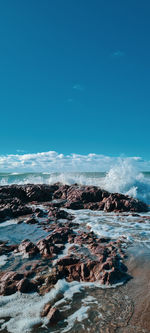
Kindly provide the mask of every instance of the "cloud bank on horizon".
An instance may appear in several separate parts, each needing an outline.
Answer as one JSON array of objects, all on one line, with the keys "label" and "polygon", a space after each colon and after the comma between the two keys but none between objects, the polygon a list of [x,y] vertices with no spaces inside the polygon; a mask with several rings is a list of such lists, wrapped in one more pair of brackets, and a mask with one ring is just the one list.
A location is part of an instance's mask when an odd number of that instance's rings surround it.
[{"label": "cloud bank on horizon", "polygon": [[134,163],[139,170],[144,171],[150,171],[150,161],[146,161],[139,157],[112,157],[99,154],[90,153],[86,155],[76,154],[73,153],[68,155],[61,154],[54,151],[47,151],[49,152],[44,152],[28,154],[18,154],[0,155],[0,172],[93,172],[108,171],[110,168],[119,163],[123,160],[127,160],[132,163]]}]

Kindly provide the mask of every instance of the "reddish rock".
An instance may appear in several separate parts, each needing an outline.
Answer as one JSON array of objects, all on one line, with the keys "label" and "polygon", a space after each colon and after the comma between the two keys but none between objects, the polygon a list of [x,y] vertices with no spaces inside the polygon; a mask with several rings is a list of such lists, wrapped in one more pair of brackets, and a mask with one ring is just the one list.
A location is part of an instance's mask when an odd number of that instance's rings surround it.
[{"label": "reddish rock", "polygon": [[28,202],[36,201],[38,202],[51,201],[52,197],[54,191],[58,189],[58,186],[56,185],[47,185],[45,184],[35,185],[31,184],[33,185],[27,185],[25,186],[25,190]]},{"label": "reddish rock", "polygon": [[15,218],[20,216],[27,215],[32,213],[32,208],[22,204],[18,203],[18,200],[17,203],[15,199],[12,199],[11,203],[4,204],[0,205],[0,222],[2,222],[6,220],[11,218]]},{"label": "reddish rock", "polygon": [[67,192],[69,188],[69,185],[60,185],[58,189],[54,192],[53,198],[60,199],[66,199],[67,197]]},{"label": "reddish rock", "polygon": [[41,313],[41,317],[43,317],[47,316],[47,315],[49,312],[51,308],[51,303],[50,305],[49,303],[45,305]]},{"label": "reddish rock", "polygon": [[47,317],[49,320],[49,324],[57,324],[61,319],[61,314],[59,310],[54,307],[55,308],[51,308],[49,312],[47,313]]},{"label": "reddish rock", "polygon": [[69,209],[78,210],[85,208],[84,207],[83,203],[79,201],[72,201],[74,202],[70,201],[67,201],[66,205],[65,203],[65,208]]},{"label": "reddish rock", "polygon": [[73,265],[79,262],[79,259],[71,255],[69,255],[67,256],[62,258],[58,260],[57,261],[57,265],[65,266],[72,265]]},{"label": "reddish rock", "polygon": [[29,280],[30,279],[25,278],[21,280],[20,280],[18,284],[17,285],[18,292],[19,290],[22,293],[36,292],[37,291],[37,287],[36,284]]},{"label": "reddish rock", "polygon": [[37,255],[38,253],[39,255],[39,250],[37,246],[29,240],[26,240],[22,241],[18,247],[18,251],[22,253],[24,255],[26,255],[31,258]]},{"label": "reddish rock", "polygon": [[67,212],[56,207],[51,207],[50,211],[49,209],[48,217],[51,218],[55,220],[62,219],[72,220],[73,218],[73,216]]},{"label": "reddish rock", "polygon": [[24,222],[27,224],[37,224],[38,223],[37,219],[36,219],[33,217],[29,218]]},{"label": "reddish rock", "polygon": [[19,273],[13,271],[9,271],[9,272],[4,273],[0,279],[1,283],[2,282],[10,281],[8,282],[17,281],[18,281],[22,279],[23,278],[23,274],[19,274]]},{"label": "reddish rock", "polygon": [[53,231],[50,235],[46,237],[46,240],[52,243],[53,245],[53,243],[57,244],[64,243],[68,241],[68,236],[74,233],[72,231],[70,228],[64,227],[60,227],[59,229],[59,227]]},{"label": "reddish rock", "polygon": [[0,282],[0,295],[6,296],[14,294],[17,290],[16,282],[11,283],[7,282]]},{"label": "reddish rock", "polygon": [[71,185],[67,192],[67,200],[72,201],[76,201],[84,203],[95,202],[101,201],[102,199],[102,190],[97,187],[93,186],[77,186],[73,185],[72,187]]},{"label": "reddish rock", "polygon": [[18,281],[22,279],[23,278],[23,274],[19,274],[15,272],[11,271],[10,272],[4,273],[3,274],[0,279],[0,295],[10,295],[16,292],[17,291],[17,287]]},{"label": "reddish rock", "polygon": [[50,247],[50,243],[45,239],[43,239],[37,242],[37,246],[41,254],[41,255],[46,256],[50,256],[51,254]]},{"label": "reddish rock", "polygon": [[7,245],[6,242],[1,242],[0,240],[0,255],[3,255],[11,252],[15,250],[15,248],[16,250],[18,246],[16,245]]}]

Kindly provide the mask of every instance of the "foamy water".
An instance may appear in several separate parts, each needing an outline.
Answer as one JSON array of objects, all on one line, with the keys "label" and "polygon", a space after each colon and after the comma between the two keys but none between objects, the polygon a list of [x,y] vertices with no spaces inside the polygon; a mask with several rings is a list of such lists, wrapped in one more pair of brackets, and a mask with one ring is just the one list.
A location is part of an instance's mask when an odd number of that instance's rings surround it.
[{"label": "foamy water", "polygon": [[46,172],[42,173],[6,173],[0,174],[0,185],[15,184],[29,184],[27,183],[40,184],[44,183],[47,184],[53,184],[57,182],[61,182],[63,184],[71,184],[75,183],[87,185],[93,185],[98,186],[111,192],[117,192],[127,194],[133,197],[138,198],[150,204],[150,172],[143,173],[138,171],[133,163],[127,160],[125,160],[112,167],[107,173],[103,172],[91,172],[69,173],[50,173]]},{"label": "foamy water", "polygon": [[[129,297],[126,293],[126,289],[116,288],[121,284],[110,287],[101,285],[98,283],[81,283],[76,281],[69,283],[64,279],[58,281],[54,288],[44,296],[40,296],[36,293],[26,294],[22,294],[18,292],[9,296],[0,296],[0,332],[20,333],[37,332],[41,333],[52,332],[62,333],[69,332],[106,332],[107,329],[118,325],[122,326],[122,323],[128,322],[132,309],[132,303]],[[5,174],[0,174],[0,185],[14,184],[41,183],[52,184],[56,182],[60,182],[64,184],[71,184],[75,183],[82,184],[95,185],[112,192],[119,192],[128,194],[141,199],[150,204],[150,173],[139,173],[132,164],[126,161],[110,169],[109,173],[27,173],[21,174],[17,173]],[[70,211],[75,217],[74,222],[78,222],[80,230],[87,230],[90,228],[98,237],[109,237],[114,240],[121,239],[125,248],[129,246],[141,248],[146,248],[148,252],[150,248],[150,212],[143,214],[123,214],[107,213],[100,211],[80,210],[78,211]],[[18,243],[27,238],[34,242],[48,234],[43,229],[36,225],[28,225],[24,223],[17,224],[17,219],[13,219],[0,224],[1,240],[6,240],[11,244]],[[48,328],[48,320],[40,316],[43,306],[49,302],[64,314],[64,318],[56,327]],[[9,269],[16,269],[29,260],[21,255],[18,256],[14,253],[0,256],[0,267],[2,270]],[[66,244],[65,248],[57,259],[67,255],[72,244]]]}]

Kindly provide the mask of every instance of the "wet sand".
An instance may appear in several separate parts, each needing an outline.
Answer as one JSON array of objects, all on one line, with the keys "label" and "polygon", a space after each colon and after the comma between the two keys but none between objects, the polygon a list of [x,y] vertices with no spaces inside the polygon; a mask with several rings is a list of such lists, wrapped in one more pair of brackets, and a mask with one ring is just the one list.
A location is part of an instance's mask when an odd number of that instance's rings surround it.
[{"label": "wet sand", "polygon": [[133,333],[131,332],[138,333],[142,332],[145,333],[150,333],[150,250],[144,247],[139,246],[128,250],[129,254],[128,260],[127,264],[129,272],[133,278],[124,287],[133,304],[133,312],[127,326],[125,328],[116,330],[117,333],[128,333],[126,332]]},{"label": "wet sand", "polygon": [[75,324],[75,326],[68,332],[73,333],[78,331],[81,333],[89,332],[94,333],[150,333],[150,249],[142,246],[128,248],[128,258],[126,262],[129,274],[132,276],[131,280],[124,285],[113,289],[103,290],[99,289],[88,292],[97,300],[97,304],[90,305],[88,320],[86,319],[83,326]]}]

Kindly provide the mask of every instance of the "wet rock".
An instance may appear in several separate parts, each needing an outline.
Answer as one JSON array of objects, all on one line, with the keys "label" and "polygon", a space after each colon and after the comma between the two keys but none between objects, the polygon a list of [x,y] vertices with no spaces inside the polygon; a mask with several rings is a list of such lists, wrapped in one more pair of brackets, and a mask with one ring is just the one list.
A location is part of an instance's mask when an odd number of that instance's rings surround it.
[{"label": "wet rock", "polygon": [[37,246],[41,255],[46,256],[50,256],[51,254],[50,247],[50,243],[45,239],[43,239],[37,242]]},{"label": "wet rock", "polygon": [[97,202],[102,200],[102,190],[97,187],[93,186],[73,186],[75,185],[71,186],[70,187],[67,192],[67,198],[69,201],[73,201],[85,203],[93,202]]},{"label": "wet rock", "polygon": [[67,212],[56,207],[51,207],[50,211],[49,209],[48,217],[55,220],[62,219],[72,220],[73,218],[73,216]]},{"label": "wet rock", "polygon": [[53,325],[58,323],[61,319],[61,314],[59,310],[54,307],[55,308],[51,308],[47,314],[47,317],[49,321],[49,325],[53,324],[51,325]]},{"label": "wet rock", "polygon": [[104,211],[108,212],[115,211],[123,212],[126,211],[140,212],[144,211],[148,211],[148,206],[144,203],[136,199],[131,198],[122,194],[114,193],[115,194],[110,194],[110,195],[105,202],[104,207]]},{"label": "wet rock", "polygon": [[9,272],[4,273],[1,278],[0,281],[3,282],[10,281],[8,282],[13,281],[18,281],[22,279],[23,278],[23,274],[19,274],[19,273],[13,271],[9,271]]},{"label": "wet rock", "polygon": [[58,189],[54,192],[53,198],[60,199],[67,199],[67,192],[70,187],[68,186],[70,185],[60,185]]},{"label": "wet rock", "polygon": [[26,224],[37,224],[38,222],[36,218],[32,217],[30,218],[29,218],[26,220],[25,221]]},{"label": "wet rock", "polygon": [[39,208],[36,208],[35,213],[37,217],[42,218],[46,216],[47,216],[47,212],[46,212]]},{"label": "wet rock", "polygon": [[46,206],[50,208],[50,209],[55,207],[60,208],[64,206],[67,201],[66,199],[53,199],[50,203],[48,202],[45,204]]},{"label": "wet rock", "polygon": [[23,274],[19,274],[15,272],[11,271],[6,273],[5,273],[1,276],[0,281],[0,295],[4,295],[4,296],[13,294],[14,293],[17,291],[17,287],[18,281],[19,281],[23,278]]},{"label": "wet rock", "polygon": [[67,201],[66,205],[65,203],[65,208],[76,210],[79,210],[84,208],[84,206],[82,202],[78,201],[72,201],[74,202],[70,201]]},{"label": "wet rock", "polygon": [[51,308],[51,303],[50,305],[49,303],[45,305],[41,313],[41,317],[43,317],[47,316],[47,315],[49,312]]},{"label": "wet rock", "polygon": [[58,260],[57,261],[57,265],[65,266],[72,265],[73,265],[79,262],[79,259],[78,258],[71,255],[69,255],[67,256],[62,258]]},{"label": "wet rock", "polygon": [[59,243],[55,244],[54,242],[51,242],[51,239],[43,239],[37,242],[37,246],[39,250],[41,255],[46,257],[50,257],[60,253],[64,248],[64,245],[60,243],[61,240],[60,239]]},{"label": "wet rock", "polygon": [[35,283],[31,281],[26,278],[24,278],[24,274],[20,274],[16,272],[10,271],[11,272],[3,273],[3,274],[0,279],[0,295],[10,295],[16,292],[17,291],[23,292],[24,293],[33,292],[37,291],[37,287]]},{"label": "wet rock", "polygon": [[1,242],[0,240],[0,255],[4,255],[13,251],[16,249],[17,249],[17,245],[7,245],[6,242]]},{"label": "wet rock", "polygon": [[18,247],[18,252],[21,252],[23,255],[28,257],[31,258],[37,255],[38,253],[39,255],[39,250],[37,246],[29,240],[26,240],[22,241]]},{"label": "wet rock", "polygon": [[9,199],[12,200],[10,199],[18,198],[22,201],[20,202],[26,202],[26,197],[25,186],[15,185],[7,185],[5,186],[0,186],[0,198],[1,202],[6,202],[6,201],[10,202]]},{"label": "wet rock", "polygon": [[17,287],[15,282],[11,283],[7,282],[0,282],[0,295],[6,296],[14,294],[17,290]]},{"label": "wet rock", "polygon": [[52,243],[53,245],[53,243],[57,244],[58,242],[58,244],[62,243],[62,244],[67,242],[68,240],[68,236],[71,234],[73,234],[73,231],[69,228],[65,227],[61,227],[56,229],[50,234],[50,235],[46,237],[46,240]]},{"label": "wet rock", "polygon": [[56,185],[51,185],[42,184],[38,185],[27,185],[25,186],[25,190],[28,202],[30,202],[34,201],[39,202],[51,201],[52,199],[53,192],[57,190],[58,188],[58,186]]},{"label": "wet rock", "polygon": [[[112,194],[95,186],[80,186],[76,184],[70,186],[58,184],[50,185],[40,184],[42,185],[34,185],[30,184],[28,185],[24,185],[0,186],[0,221],[1,221],[7,218],[16,217],[32,213],[31,207],[26,206],[26,204],[33,201],[36,202],[47,202],[55,199],[59,201],[51,202],[50,217],[60,218],[65,218],[69,219],[70,217],[56,209],[63,206],[70,209],[82,209],[84,208],[94,210],[103,210],[107,212],[115,211],[116,212],[142,212],[148,211],[148,206],[142,202],[136,199],[134,199],[126,195],[115,193]],[[42,212],[36,212],[42,217],[44,216]],[[52,211],[54,207],[56,210]]]},{"label": "wet rock", "polygon": [[12,218],[16,218],[20,216],[24,216],[32,213],[32,208],[25,205],[19,204],[21,203],[16,202],[16,200],[12,200],[12,202],[10,203],[4,204],[0,206],[0,222],[2,222],[8,219]]},{"label": "wet rock", "polygon": [[31,281],[27,278],[23,278],[22,281],[21,279],[17,285],[18,292],[19,290],[22,293],[36,292],[37,291],[37,287],[36,284]]}]

